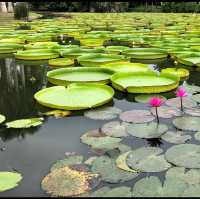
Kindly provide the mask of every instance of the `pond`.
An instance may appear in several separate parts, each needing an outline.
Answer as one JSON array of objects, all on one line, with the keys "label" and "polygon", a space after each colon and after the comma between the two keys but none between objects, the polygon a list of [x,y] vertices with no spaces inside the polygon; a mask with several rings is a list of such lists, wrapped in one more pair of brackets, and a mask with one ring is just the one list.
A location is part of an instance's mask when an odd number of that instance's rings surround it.
[{"label": "pond", "polygon": [[[13,129],[7,129],[2,125],[0,132],[0,163],[0,170],[11,171],[17,171],[22,174],[23,178],[19,186],[13,189],[0,193],[0,197],[7,196],[13,197],[40,196],[48,196],[41,188],[41,182],[44,176],[48,174],[51,166],[56,160],[65,159],[65,152],[74,152],[84,156],[85,160],[90,157],[96,155],[87,145],[80,142],[80,137],[85,133],[91,130],[99,128],[110,120],[96,120],[90,119],[84,116],[82,111],[74,111],[72,115],[62,118],[57,119],[54,117],[45,117],[44,124],[38,127],[17,130]],[[42,88],[52,86],[47,80],[46,74],[50,69],[47,64],[29,64],[16,61],[12,56],[0,57],[0,88],[1,92],[0,105],[0,113],[5,115],[8,121],[25,118],[41,116],[41,113],[50,110],[40,105],[34,100],[33,95]],[[114,106],[124,111],[135,109],[150,109],[149,104],[136,103],[133,98],[137,95],[123,93],[115,90],[115,95],[113,101],[104,106]],[[143,139],[132,136],[127,136],[122,142],[130,146],[133,150],[143,146],[160,146],[165,152],[172,144],[160,139]],[[154,173],[142,173],[134,179],[124,183],[113,184],[105,183],[101,183],[97,188],[101,187],[104,185],[115,187],[124,185],[133,187],[134,183],[140,179],[147,176],[158,176],[163,181],[166,171]],[[189,79],[185,80],[190,84],[200,85],[199,72],[191,67]],[[158,69],[174,66],[172,60],[167,59],[157,64]],[[171,125],[171,119],[161,119],[161,122],[169,125],[170,130],[176,129]],[[168,98],[175,96],[174,91],[161,94]],[[198,143],[193,137],[188,143]]]}]

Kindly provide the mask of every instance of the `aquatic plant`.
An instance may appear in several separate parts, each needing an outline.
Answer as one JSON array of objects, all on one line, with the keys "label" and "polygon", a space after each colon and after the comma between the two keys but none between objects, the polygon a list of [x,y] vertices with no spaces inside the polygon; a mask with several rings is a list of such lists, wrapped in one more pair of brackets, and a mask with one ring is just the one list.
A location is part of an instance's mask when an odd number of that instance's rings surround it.
[{"label": "aquatic plant", "polygon": [[157,122],[159,123],[159,119],[158,112],[157,108],[161,106],[163,102],[161,98],[156,97],[152,97],[149,101],[149,104],[153,107],[155,107],[156,113]]},{"label": "aquatic plant", "polygon": [[183,111],[183,102],[182,98],[187,96],[187,92],[186,91],[183,87],[179,87],[176,92],[176,96],[179,97],[180,97],[181,107],[181,111]]}]

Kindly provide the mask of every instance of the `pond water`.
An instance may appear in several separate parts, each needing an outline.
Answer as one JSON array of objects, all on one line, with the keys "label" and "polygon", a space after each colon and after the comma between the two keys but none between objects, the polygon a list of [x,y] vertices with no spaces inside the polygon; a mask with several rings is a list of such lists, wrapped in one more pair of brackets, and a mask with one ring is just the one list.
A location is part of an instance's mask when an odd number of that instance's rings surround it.
[{"label": "pond water", "polygon": [[[44,176],[48,173],[51,166],[56,160],[65,158],[65,152],[75,152],[82,155],[86,158],[95,155],[87,145],[80,143],[80,136],[86,132],[93,129],[100,128],[103,124],[109,122],[104,120],[94,120],[84,117],[82,112],[76,112],[71,116],[58,119],[51,117],[46,117],[44,123],[39,127],[20,130],[10,129],[6,129],[3,125],[0,129],[0,170],[11,171],[15,170],[22,174],[23,178],[19,186],[11,190],[0,193],[0,197],[7,196],[15,196],[19,197],[34,196],[48,196],[41,188],[40,184]],[[13,57],[8,56],[0,58],[0,89],[1,93],[0,102],[0,113],[4,114],[8,121],[24,118],[39,116],[41,112],[49,110],[37,104],[33,97],[34,93],[45,87],[51,86],[47,81],[46,74],[49,69],[47,64],[30,64],[17,62]],[[134,103],[134,94],[126,94],[116,91],[113,101],[106,105],[118,107],[124,111],[134,109],[149,109],[148,104]],[[149,140],[137,138],[130,136],[122,141],[135,149],[142,146],[160,146],[164,151],[172,145],[162,140],[156,139]],[[199,77],[200,73],[194,69],[190,71],[190,77],[186,83],[200,85],[200,81]],[[132,187],[137,180],[145,176],[156,175],[163,179],[165,172],[158,173],[145,173],[141,174],[136,178],[124,184]],[[165,67],[173,67],[173,61],[166,59],[157,64],[158,68]],[[168,98],[174,96],[174,91],[162,94]],[[196,143],[194,137],[189,143]],[[169,123],[167,119],[161,121],[165,123]],[[108,186],[119,186],[119,184],[110,185]],[[173,129],[172,124],[169,129]],[[103,185],[102,183],[99,187]]]}]

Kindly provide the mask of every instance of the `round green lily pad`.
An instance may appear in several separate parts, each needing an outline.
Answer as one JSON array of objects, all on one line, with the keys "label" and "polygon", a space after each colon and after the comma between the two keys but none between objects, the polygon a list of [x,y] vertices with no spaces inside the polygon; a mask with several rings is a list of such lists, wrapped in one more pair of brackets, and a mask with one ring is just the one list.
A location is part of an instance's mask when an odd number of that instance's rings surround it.
[{"label": "round green lily pad", "polygon": [[130,111],[126,111],[120,114],[120,119],[125,122],[137,123],[141,123],[150,122],[154,120],[155,118],[151,113],[150,111],[146,110],[132,110]]},{"label": "round green lily pad", "polygon": [[57,85],[65,86],[71,83],[102,83],[104,84],[109,83],[111,75],[114,73],[112,70],[96,67],[70,67],[68,68],[64,68],[53,70],[48,72],[47,75],[49,82],[50,82]]},{"label": "round green lily pad", "polygon": [[198,52],[199,53],[194,53],[183,55],[177,56],[177,61],[183,64],[191,66],[195,65],[200,64],[200,53]]},{"label": "round green lily pad", "polygon": [[0,123],[3,123],[6,119],[6,117],[4,115],[0,114]]},{"label": "round green lily pad", "polygon": [[23,49],[24,45],[20,44],[15,43],[17,44],[12,43],[14,44],[10,43],[0,43],[0,54],[4,54],[17,52],[17,50]]},{"label": "round green lily pad", "polygon": [[76,155],[68,155],[67,158],[60,160],[57,161],[52,165],[50,170],[53,171],[55,169],[61,168],[69,165],[73,165],[80,164],[82,163],[84,158],[82,157],[84,156]]},{"label": "round green lily pad", "polygon": [[103,125],[101,129],[102,132],[107,135],[113,137],[125,137],[129,135],[126,133],[126,129],[127,123],[122,122],[121,124],[119,121],[112,121],[110,122],[109,122]]},{"label": "round green lily pad", "polygon": [[200,131],[200,118],[198,117],[186,116],[182,116],[184,117],[179,117],[174,119],[173,121],[173,125],[178,129],[191,131]]},{"label": "round green lily pad", "polygon": [[97,149],[112,149],[116,147],[118,143],[123,139],[119,138],[113,137],[108,136],[103,133],[98,129],[94,129],[96,130],[92,130],[82,135],[80,139],[81,139],[81,142],[91,146],[92,148]]},{"label": "round green lily pad", "polygon": [[[181,116],[182,113],[181,112],[178,108],[174,107],[162,106],[161,107],[157,107],[158,116],[161,118],[171,118],[175,116]],[[156,115],[156,111],[155,107],[153,107],[151,108],[151,112],[155,117]]]},{"label": "round green lily pad", "polygon": [[158,74],[152,71],[147,71],[149,72],[128,72],[118,73],[114,74],[111,78],[112,84],[112,86],[118,90],[125,92],[126,91],[130,93],[157,93],[169,91],[174,89],[178,87],[180,78],[177,76],[170,74],[164,74],[162,73]]},{"label": "round green lily pad", "polygon": [[100,120],[110,120],[118,117],[118,115],[122,112],[121,109],[120,109],[116,107],[106,107],[102,108],[97,108],[93,110],[86,111],[84,112],[84,116],[85,116],[91,119]]},{"label": "round green lily pad", "polygon": [[187,69],[181,68],[164,68],[166,69],[162,69],[161,72],[164,73],[169,73],[177,75],[181,78],[184,78],[189,76],[189,71]]},{"label": "round green lily pad", "polygon": [[59,196],[63,197],[80,195],[89,191],[98,185],[100,181],[100,177],[98,174],[89,172],[87,171],[83,171],[77,170],[77,169],[70,166],[66,166],[58,169],[55,169],[46,176],[44,178],[41,183],[42,189],[52,196]]},{"label": "round green lily pad", "polygon": [[92,165],[92,172],[98,173],[100,174],[103,181],[111,183],[118,183],[128,181],[138,176],[138,173],[133,173],[124,171],[116,167],[115,160],[110,158],[106,156],[103,156],[96,158]]},{"label": "round green lily pad", "polygon": [[52,59],[48,61],[48,65],[54,67],[66,67],[70,66],[74,64],[74,61],[72,59],[66,58],[55,58],[57,59]]},{"label": "round green lily pad", "polygon": [[157,138],[161,136],[163,134],[168,130],[168,127],[166,125],[162,124],[158,124],[155,122],[149,122],[151,123],[143,124],[129,124],[126,128],[127,131],[130,135],[141,138]]},{"label": "round green lily pad", "polygon": [[28,128],[38,126],[42,124],[44,119],[41,117],[39,118],[35,118],[21,119],[9,122],[6,123],[7,128]]},{"label": "round green lily pad", "polygon": [[[110,87],[106,85],[95,84],[83,83],[72,83],[74,84],[70,84],[66,89],[64,86],[56,86],[43,89],[36,93],[35,92],[34,98],[41,104],[48,107],[61,109],[70,110],[77,110],[86,109],[103,105],[111,100],[114,94],[114,90]],[[88,96],[94,96],[89,98],[88,97]]]},{"label": "round green lily pad", "polygon": [[135,97],[135,101],[137,102],[144,103],[148,103],[151,98],[154,97],[161,98],[163,102],[167,100],[164,96],[156,94],[141,94],[143,95],[138,95]]},{"label": "round green lily pad", "polygon": [[[179,97],[175,97],[177,98],[173,98],[169,99],[165,102],[168,106],[180,108],[181,106],[181,101]],[[182,99],[183,103],[183,107],[188,108],[192,108],[197,106],[197,103],[193,100],[188,97],[183,97]]]},{"label": "round green lily pad", "polygon": [[163,153],[163,150],[161,148],[151,147],[142,147],[140,148],[135,150],[129,153],[127,157],[127,165],[131,168],[138,171],[145,172],[158,172],[166,170],[171,167],[171,163],[170,165],[165,159],[163,154],[162,156],[161,153]]},{"label": "round green lily pad", "polygon": [[7,190],[12,189],[18,186],[18,184],[22,179],[22,177],[20,173],[13,172],[1,171],[0,174],[0,192],[6,191]]},{"label": "round green lily pad", "polygon": [[186,133],[182,131],[178,131],[174,132],[173,131],[169,131],[167,132],[163,135],[160,137],[167,142],[176,144],[180,144],[184,143],[192,138],[190,135],[186,135]]},{"label": "round green lily pad", "polygon": [[165,154],[165,159],[166,157],[167,161],[177,166],[178,166],[186,168],[200,168],[200,146],[195,144],[178,144],[180,145],[175,145],[168,149]]}]

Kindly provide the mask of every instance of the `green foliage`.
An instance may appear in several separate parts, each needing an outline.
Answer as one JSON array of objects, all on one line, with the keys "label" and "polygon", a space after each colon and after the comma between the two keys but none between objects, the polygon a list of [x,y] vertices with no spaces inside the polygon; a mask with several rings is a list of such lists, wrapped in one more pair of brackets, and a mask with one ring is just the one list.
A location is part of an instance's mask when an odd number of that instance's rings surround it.
[{"label": "green foliage", "polygon": [[20,19],[18,20],[23,19],[24,19],[28,20],[29,12],[28,4],[25,2],[19,2],[19,4],[18,2],[14,8],[14,18],[16,19]]}]

